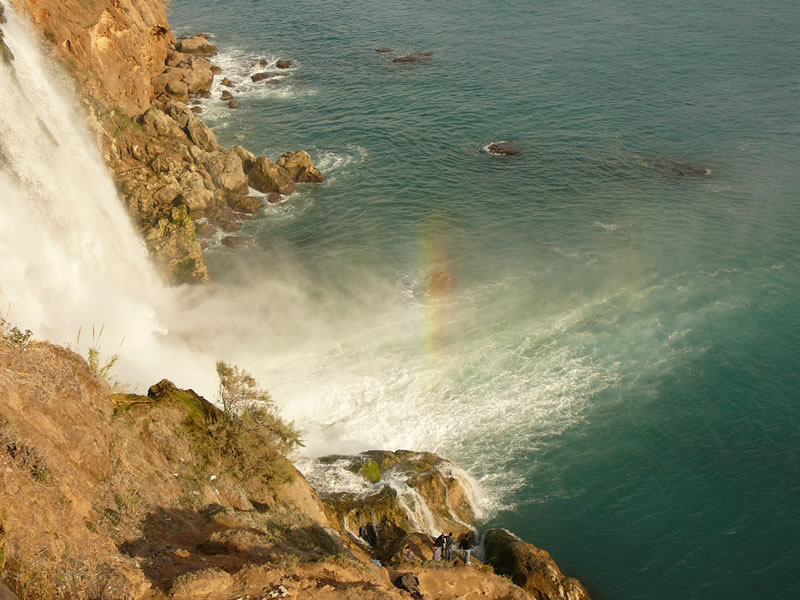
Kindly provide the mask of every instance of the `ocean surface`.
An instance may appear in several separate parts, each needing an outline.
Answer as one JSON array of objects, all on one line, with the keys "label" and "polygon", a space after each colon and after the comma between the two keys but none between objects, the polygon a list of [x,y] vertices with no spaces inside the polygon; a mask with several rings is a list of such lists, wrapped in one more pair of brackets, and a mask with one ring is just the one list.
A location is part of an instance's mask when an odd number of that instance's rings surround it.
[{"label": "ocean surface", "polygon": [[[225,144],[238,144],[275,159],[286,150],[307,149],[326,176],[324,184],[303,186],[284,204],[269,207],[241,232],[253,242],[243,249],[214,248],[208,255],[212,276],[220,287],[260,290],[241,303],[241,316],[263,335],[246,363],[306,433],[307,453],[403,448],[437,451],[457,462],[482,484],[485,526],[505,526],[550,552],[566,573],[582,579],[597,600],[800,598],[800,352],[800,4],[786,0],[675,2],[428,2],[171,0],[169,20],[178,33],[210,32],[241,108],[228,110],[217,86],[202,115]],[[270,70],[278,57],[295,61],[275,84],[252,84],[250,74]],[[520,156],[490,156],[483,148],[502,139],[519,145]],[[452,288],[431,295],[428,281],[441,270],[452,276]],[[393,56],[431,50],[432,58],[409,64],[391,63]],[[683,168],[712,169],[709,176],[678,176]]]}]

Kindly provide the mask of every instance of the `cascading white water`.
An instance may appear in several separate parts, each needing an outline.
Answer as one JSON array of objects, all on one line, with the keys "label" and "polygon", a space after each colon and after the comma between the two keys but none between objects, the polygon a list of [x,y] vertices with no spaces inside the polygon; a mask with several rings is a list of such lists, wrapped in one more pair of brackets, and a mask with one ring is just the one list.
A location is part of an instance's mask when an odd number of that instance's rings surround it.
[{"label": "cascading white water", "polygon": [[[0,305],[3,315],[22,328],[31,328],[39,338],[73,346],[82,330],[78,351],[93,343],[91,330],[103,330],[100,353],[110,355],[122,342],[124,355],[135,359],[124,361],[125,381],[149,385],[164,366],[166,328],[161,313],[168,314],[175,292],[164,287],[151,267],[145,247],[127,217],[95,143],[91,140],[73,89],[54,63],[45,59],[28,24],[7,7],[4,39],[16,58],[9,65],[0,61],[0,198]],[[168,364],[175,365],[161,375],[186,379],[184,383],[198,384],[188,378],[199,358],[172,347]],[[213,373],[213,362],[206,369]]]}]

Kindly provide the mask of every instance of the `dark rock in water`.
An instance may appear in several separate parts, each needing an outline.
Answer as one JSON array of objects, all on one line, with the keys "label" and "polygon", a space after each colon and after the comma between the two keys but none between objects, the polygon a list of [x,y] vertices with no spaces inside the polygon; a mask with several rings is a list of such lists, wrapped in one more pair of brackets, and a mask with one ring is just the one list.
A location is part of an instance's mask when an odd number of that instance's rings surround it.
[{"label": "dark rock in water", "polygon": [[207,222],[196,226],[196,233],[197,237],[202,238],[209,238],[213,237],[216,233],[218,229],[214,224]]},{"label": "dark rock in water", "polygon": [[229,248],[240,248],[246,246],[248,243],[248,239],[243,237],[233,236],[227,236],[222,239],[221,243],[225,246]]},{"label": "dark rock in water", "polygon": [[276,68],[281,69],[286,69],[290,68],[293,64],[294,63],[290,60],[286,59],[281,59],[276,62]]},{"label": "dark rock in water", "polygon": [[221,85],[228,87],[233,87],[233,85],[231,81],[226,77],[222,79]]},{"label": "dark rock in water", "polygon": [[239,107],[237,99],[234,98],[229,100],[227,106],[231,109],[236,109]]},{"label": "dark rock in water", "polygon": [[394,63],[410,63],[431,58],[434,52],[428,51],[423,52],[417,52],[393,58],[392,61]]},{"label": "dark rock in water", "polygon": [[211,93],[210,90],[200,90],[196,95],[197,97],[204,98],[206,99],[211,97]]},{"label": "dark rock in water", "polygon": [[677,174],[680,176],[686,176],[690,177],[701,176],[707,176],[712,174],[712,170],[708,168],[693,168],[691,169],[680,170]]},{"label": "dark rock in water", "polygon": [[228,198],[227,203],[233,210],[250,214],[254,214],[263,208],[265,204],[264,200],[258,197],[242,195],[234,195]]},{"label": "dark rock in water", "polygon": [[486,146],[486,150],[489,154],[497,156],[515,156],[521,154],[521,150],[517,145],[510,142],[495,142],[497,143],[492,143]]},{"label": "dark rock in water", "polygon": [[224,101],[229,101],[233,99],[233,96],[231,92],[227,90],[223,90],[221,94],[221,99]]},{"label": "dark rock in water", "polygon": [[262,66],[267,66],[268,62],[266,59],[260,59],[258,62],[259,65]]},{"label": "dark rock in water", "polygon": [[203,111],[202,107],[198,106],[192,106],[191,108],[191,112],[195,114],[199,114],[203,112]]},{"label": "dark rock in water", "polygon": [[267,198],[267,202],[270,204],[277,204],[281,202],[283,198],[280,193],[270,193]]},{"label": "dark rock in water", "polygon": [[535,598],[542,600],[559,600],[566,598],[573,600],[589,600],[588,590],[577,579],[565,577],[548,553],[520,539],[503,529],[493,529],[485,533],[483,540],[486,562],[491,565],[497,574],[510,577],[512,582],[526,590]]},{"label": "dark rock in water", "polygon": [[265,72],[261,72],[255,74],[251,76],[251,80],[255,83],[265,80],[271,79],[277,76],[277,73]]},{"label": "dark rock in water", "polygon": [[211,70],[212,68],[212,72],[214,75],[218,75],[222,73],[223,72],[222,68],[216,65],[212,65]]},{"label": "dark rock in water", "polygon": [[652,161],[652,165],[660,169],[662,169],[678,177],[700,177],[712,175],[712,169],[684,163],[670,159],[658,159]]},{"label": "dark rock in water", "polygon": [[388,48],[384,47],[382,48],[378,48],[374,51],[381,53],[387,53],[392,51],[391,48]]}]

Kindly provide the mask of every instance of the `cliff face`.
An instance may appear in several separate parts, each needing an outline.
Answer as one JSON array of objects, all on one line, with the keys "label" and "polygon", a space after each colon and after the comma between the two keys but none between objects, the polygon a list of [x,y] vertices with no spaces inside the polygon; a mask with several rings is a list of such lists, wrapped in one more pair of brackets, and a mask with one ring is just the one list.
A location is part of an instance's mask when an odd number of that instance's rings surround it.
[{"label": "cliff face", "polygon": [[112,107],[118,107],[128,116],[140,114],[148,108],[153,97],[152,78],[163,71],[169,47],[175,40],[168,24],[162,0],[13,0],[17,9],[29,15],[46,40],[52,43],[55,51],[86,93]]},{"label": "cliff face", "polygon": [[[244,242],[235,238],[239,225],[266,205],[263,197],[248,195],[252,187],[277,202],[294,190],[297,183],[321,182],[323,178],[305,151],[287,153],[276,163],[265,157],[257,157],[243,148],[229,149],[219,144],[213,132],[196,115],[200,107],[189,108],[186,103],[197,97],[208,98],[214,77],[222,71],[206,58],[216,54],[216,49],[203,35],[176,41],[167,21],[162,0],[14,0],[18,10],[30,17],[44,40],[75,80],[106,161],[132,219],[139,228],[156,266],[166,281],[173,284],[208,282],[209,276],[202,249],[214,241],[235,247]],[[14,53],[3,44],[0,30],[0,59],[10,63]]]}]

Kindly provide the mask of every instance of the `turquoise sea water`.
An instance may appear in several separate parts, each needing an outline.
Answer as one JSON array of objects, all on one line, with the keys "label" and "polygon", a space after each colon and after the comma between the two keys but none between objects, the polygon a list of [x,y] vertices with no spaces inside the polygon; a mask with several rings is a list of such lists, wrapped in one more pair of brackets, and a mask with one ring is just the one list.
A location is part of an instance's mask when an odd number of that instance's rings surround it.
[{"label": "turquoise sea water", "polygon": [[[170,20],[178,32],[211,31],[241,107],[233,112],[215,98],[203,106],[221,141],[275,157],[285,150],[306,148],[328,177],[322,186],[305,186],[284,205],[272,207],[244,229],[266,251],[214,249],[209,256],[213,277],[224,285],[245,272],[273,271],[281,289],[304,281],[301,305],[324,317],[325,327],[273,304],[269,309],[308,339],[276,350],[306,364],[301,377],[264,370],[274,396],[307,429],[312,448],[345,446],[353,451],[381,445],[436,450],[457,461],[481,481],[492,504],[487,524],[506,526],[550,552],[566,573],[582,579],[596,599],[795,598],[800,594],[800,322],[798,262],[800,255],[800,36],[800,5],[789,1],[676,3],[600,2],[295,2],[276,7],[252,0],[172,0]],[[258,58],[296,61],[277,86],[246,84]],[[454,287],[444,299],[425,294],[426,278],[440,269],[453,274]],[[481,148],[497,140],[515,141],[524,151],[517,157],[490,157]],[[713,169],[709,177],[677,177],[668,161]],[[391,64],[392,55],[433,50],[432,59],[413,64]]]}]

